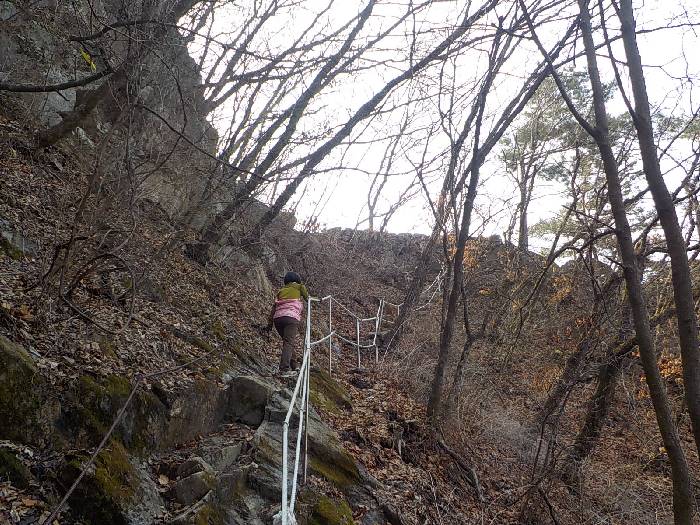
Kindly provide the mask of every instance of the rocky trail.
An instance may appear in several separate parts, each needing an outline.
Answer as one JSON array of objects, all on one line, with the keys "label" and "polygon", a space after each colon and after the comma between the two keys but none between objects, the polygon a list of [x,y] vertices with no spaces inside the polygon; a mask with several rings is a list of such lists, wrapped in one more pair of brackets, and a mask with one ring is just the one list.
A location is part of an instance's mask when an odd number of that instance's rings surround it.
[{"label": "rocky trail", "polygon": [[[270,284],[255,259],[238,269],[239,279],[229,279],[229,268],[202,268],[181,255],[163,258],[159,252],[172,230],[157,208],[144,208],[138,234],[127,237],[123,257],[91,260],[92,238],[74,240],[70,264],[47,248],[58,238],[70,239],[79,203],[74,197],[86,181],[76,160],[80,153],[70,144],[43,157],[33,157],[23,146],[30,136],[17,122],[2,121],[17,133],[2,145],[0,192],[13,198],[0,201],[2,240],[0,259],[0,420],[0,523],[42,523],[56,507],[133,392],[133,397],[112,434],[58,516],[58,523],[267,523],[280,508],[281,427],[293,384],[281,383],[274,375],[278,358],[278,338],[267,338],[259,331],[269,309]],[[327,346],[314,351],[311,395],[309,478],[299,497],[298,514],[318,523],[342,523],[352,518],[358,523],[415,523],[425,511],[426,486],[416,490],[414,479],[424,478],[420,466],[406,463],[409,439],[397,437],[403,426],[414,427],[421,411],[378,369],[349,372],[357,366],[353,347],[334,344],[333,378],[327,376]],[[354,332],[354,321],[336,311],[333,323],[350,338]],[[353,301],[350,306],[371,317],[377,305]],[[135,287],[127,285],[135,273],[137,292],[115,301],[115,294]],[[382,284],[375,291],[396,300],[396,289]],[[324,312],[314,321],[314,333],[324,333]],[[347,288],[349,279],[336,277],[325,282]],[[70,296],[61,291],[61,281],[73,282]],[[317,281],[323,283],[323,264],[315,263]],[[370,261],[347,261],[350,272]],[[324,284],[316,284],[318,291],[338,291]],[[328,251],[338,250],[338,240],[328,242]],[[59,273],[46,272],[53,265],[62,265]],[[151,377],[134,389],[142,376]]]},{"label": "rocky trail", "polygon": [[[127,407],[111,439],[98,455],[58,518],[59,523],[77,518],[92,523],[270,523],[280,507],[281,485],[282,427],[295,379],[278,380],[266,360],[248,355],[236,366],[223,367],[219,383],[201,378],[178,392],[166,392],[157,382],[146,386]],[[452,475],[441,468],[450,459],[429,448],[423,409],[406,397],[373,361],[373,355],[364,357],[371,368],[357,369],[355,348],[333,344],[334,378],[327,373],[327,352],[320,348],[314,354],[310,395],[312,408],[309,420],[309,476],[300,491],[296,514],[311,523],[414,523],[421,514],[427,519],[426,498],[435,497],[435,483],[453,485]],[[31,447],[18,448],[21,466],[30,482],[19,492],[14,485],[1,485],[0,498],[10,507],[9,522],[41,523],[85,463],[88,449],[71,452],[63,458],[47,457]],[[95,438],[130,397],[131,383],[111,375],[103,383],[82,378],[80,415],[94,423],[93,428],[76,430],[78,435],[93,431]],[[18,381],[13,388],[28,387],[21,379],[36,383],[36,360],[21,347],[3,339],[4,361]],[[49,494],[34,481],[34,473],[52,469],[58,492]],[[352,324],[338,320],[338,326],[345,330]],[[454,490],[451,505],[460,503]],[[67,417],[53,413],[57,422]],[[289,435],[296,435],[296,420]]]}]

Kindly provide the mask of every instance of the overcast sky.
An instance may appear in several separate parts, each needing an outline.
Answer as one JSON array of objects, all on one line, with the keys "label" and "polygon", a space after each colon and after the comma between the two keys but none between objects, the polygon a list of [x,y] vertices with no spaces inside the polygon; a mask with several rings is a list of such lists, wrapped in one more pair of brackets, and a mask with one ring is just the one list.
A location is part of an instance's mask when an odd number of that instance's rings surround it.
[{"label": "overcast sky", "polygon": [[[371,139],[396,133],[405,114],[397,110],[391,118],[373,122],[361,135],[353,134],[355,143],[341,159],[339,150],[329,161],[349,168],[322,174],[312,179],[296,211],[300,220],[320,209],[319,220],[326,226],[353,227],[362,216],[372,172],[378,169],[386,144],[363,145],[363,138]],[[640,35],[639,40],[651,101],[655,107],[679,116],[696,110],[699,102],[689,80],[696,80],[700,72],[700,35],[688,28],[676,28]],[[397,30],[395,36],[383,42],[379,48],[364,57],[367,64],[371,60],[386,60],[391,52],[392,63],[356,74],[352,78],[342,77],[313,103],[315,117],[303,123],[312,131],[315,123],[340,121],[367,100],[403,65],[409,41],[402,33],[410,28],[404,25]],[[638,27],[645,29],[660,28],[670,24],[700,20],[700,7],[692,0],[647,1],[637,3]],[[326,5],[326,1],[310,0],[301,4],[309,9],[297,8],[278,18],[265,36],[266,46],[280,49]],[[493,115],[519,85],[520,77],[540,59],[532,47],[523,46],[508,65],[489,98],[489,112]],[[494,152],[483,170],[484,182],[477,206],[496,211],[514,194],[512,184],[503,174]],[[419,193],[415,199],[398,211],[389,224],[389,231],[428,233],[432,223],[425,198]],[[456,22],[461,14],[454,8],[464,2],[438,2],[415,18],[419,29],[446,27]],[[539,184],[530,215],[530,224],[557,214],[563,203],[556,185]],[[484,57],[483,50],[474,50],[465,54],[455,66],[454,75],[466,85],[477,80]],[[385,27],[404,11],[405,2],[381,2],[368,25],[368,33]],[[365,2],[337,1],[323,22],[337,28],[355,15]],[[410,182],[412,175],[392,177],[385,190],[386,196],[382,208]],[[553,23],[539,35],[547,42],[554,42],[565,30],[564,24]],[[433,119],[436,108],[424,107],[425,119],[420,114],[410,117],[416,129]],[[510,217],[503,212],[486,233],[502,233]],[[230,108],[224,107],[213,120],[223,132],[228,122]],[[610,104],[609,111],[614,114],[626,110],[619,95]],[[219,17],[216,25],[223,28],[236,21],[236,14]],[[445,137],[436,136],[429,150],[437,152],[446,145]],[[418,146],[404,156],[414,160],[421,157],[423,146]],[[605,57],[600,56],[603,75],[613,79]],[[410,171],[410,163],[404,161],[395,163],[395,171]],[[443,34],[425,35],[420,44],[426,46]],[[613,46],[616,58],[625,60],[620,43]],[[440,165],[435,165],[435,178],[443,172]],[[579,60],[574,66],[581,71],[586,65]],[[437,181],[431,189],[436,192]]]}]

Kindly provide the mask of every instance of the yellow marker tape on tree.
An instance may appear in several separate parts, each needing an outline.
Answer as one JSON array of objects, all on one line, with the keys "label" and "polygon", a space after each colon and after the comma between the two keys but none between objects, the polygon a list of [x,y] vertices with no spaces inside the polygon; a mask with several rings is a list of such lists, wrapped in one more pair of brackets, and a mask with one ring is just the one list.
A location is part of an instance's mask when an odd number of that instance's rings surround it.
[{"label": "yellow marker tape on tree", "polygon": [[92,71],[96,71],[96,65],[89,54],[84,50],[81,50],[81,54],[86,63],[89,65],[92,70]]}]

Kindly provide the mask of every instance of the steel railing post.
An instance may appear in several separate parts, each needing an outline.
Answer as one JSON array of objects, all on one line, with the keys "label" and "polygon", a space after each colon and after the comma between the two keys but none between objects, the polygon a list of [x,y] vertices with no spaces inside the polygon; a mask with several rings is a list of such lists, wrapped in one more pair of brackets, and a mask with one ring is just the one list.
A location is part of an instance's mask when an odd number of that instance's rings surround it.
[{"label": "steel railing post", "polygon": [[306,402],[308,398],[307,392],[308,382],[304,376],[304,375],[308,369],[308,357],[307,357],[300,372],[302,375],[301,380],[302,386],[300,400],[301,398],[301,404],[299,412],[295,453],[295,457],[292,484],[292,492],[290,502],[290,506],[293,512],[295,506],[299,468],[303,430],[305,419],[305,414],[307,409]]},{"label": "steel railing post", "polygon": [[309,401],[310,377],[310,345],[309,347],[309,357],[307,361],[307,365],[306,380],[307,383],[306,388],[306,407],[304,425],[304,441],[305,439],[304,448],[304,485],[307,481],[308,467],[308,431]]},{"label": "steel railing post", "polygon": [[283,428],[283,455],[282,462],[283,460],[282,483],[282,525],[288,525],[288,474],[287,470],[288,466],[288,422],[285,421]]},{"label": "steel railing post", "polygon": [[329,338],[329,360],[328,364],[329,368],[329,375],[332,375],[332,338],[333,340],[332,333],[332,309],[333,301],[332,296],[329,300],[329,334],[332,334]]},{"label": "steel railing post", "polygon": [[359,318],[357,319],[356,320],[356,331],[357,349],[358,369],[361,368],[360,344],[360,322]]},{"label": "steel railing post", "polygon": [[310,343],[311,339],[311,296],[309,296],[307,300],[307,314],[306,323],[305,346],[305,351],[307,343]]},{"label": "steel railing post", "polygon": [[[354,343],[340,334],[334,333],[332,314],[333,297],[329,295],[321,299],[313,299],[317,301],[329,300],[328,334],[316,341],[311,340],[312,297],[307,298],[307,311],[303,358],[301,368],[292,395],[283,426],[282,475],[282,498],[281,525],[289,525],[294,517],[294,513],[299,477],[299,468],[303,467],[303,483],[307,483],[308,469],[308,426],[310,407],[310,395],[311,351],[313,346],[323,343],[326,337],[329,341],[329,374],[332,374],[332,344],[334,334],[341,340],[350,344]],[[341,303],[337,304],[356,319],[356,328],[357,366],[361,369],[361,322],[368,322],[374,320],[374,332],[372,342],[364,347],[368,348],[375,347],[375,362],[378,363],[378,335],[381,329],[386,304],[396,307],[398,316],[401,305],[394,305],[381,298],[376,316],[372,318],[361,319]],[[298,397],[300,402],[294,461],[291,499],[289,492],[289,427]],[[302,436],[304,440],[302,457]]]},{"label": "steel railing post", "polygon": [[375,348],[375,364],[379,363],[378,362],[378,350],[377,339],[378,333],[380,329],[381,319],[383,307],[383,299],[380,299],[380,301],[375,322],[375,327],[374,331],[373,344]]}]

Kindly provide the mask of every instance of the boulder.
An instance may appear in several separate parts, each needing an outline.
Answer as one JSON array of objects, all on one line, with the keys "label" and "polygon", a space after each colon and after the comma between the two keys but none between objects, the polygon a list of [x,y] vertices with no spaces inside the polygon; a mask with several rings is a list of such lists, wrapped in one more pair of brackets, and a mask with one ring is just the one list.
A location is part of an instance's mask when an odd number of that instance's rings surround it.
[{"label": "boulder", "polygon": [[185,478],[199,472],[213,472],[212,468],[202,457],[195,456],[186,460],[178,467],[177,472],[178,478]]},{"label": "boulder", "polygon": [[171,498],[184,505],[190,505],[201,499],[216,486],[216,479],[211,471],[201,471],[195,473],[176,482],[174,486],[170,489],[169,494]]},{"label": "boulder", "polygon": [[228,401],[228,413],[230,418],[248,425],[256,427],[260,425],[264,418],[266,405],[274,390],[271,384],[259,377],[249,376],[236,376],[231,379]]},{"label": "boulder", "polygon": [[19,9],[9,2],[0,2],[0,21],[5,21],[17,15],[19,11],[17,10]]},{"label": "boulder", "polygon": [[0,448],[0,481],[8,480],[16,487],[20,489],[25,489],[29,487],[29,482],[32,478],[28,468],[22,462],[10,449]]},{"label": "boulder", "polygon": [[49,426],[56,418],[60,410],[55,401],[49,401],[44,398],[49,388],[30,354],[21,346],[0,335],[0,439],[16,441],[23,443],[44,446],[53,438]]},{"label": "boulder", "polygon": [[237,460],[242,450],[242,443],[238,443],[231,445],[225,445],[217,446],[213,444],[208,446],[204,446],[200,448],[201,455],[214,470],[218,472],[223,472],[228,470]]},{"label": "boulder", "polygon": [[[132,462],[125,448],[118,441],[112,441],[98,455],[94,463],[69,499],[70,510],[75,520],[80,522],[143,525],[155,522],[160,515],[163,502],[153,481],[144,469]],[[66,464],[59,472],[61,483],[69,486],[82,470],[88,457],[86,453],[66,457]]]},{"label": "boulder", "polygon": [[200,435],[209,433],[217,429],[227,416],[229,397],[229,390],[220,388],[215,382],[207,380],[197,380],[187,391],[182,393],[170,401],[170,409],[168,415],[168,422],[167,435],[161,441],[159,448],[165,448],[184,443]]},{"label": "boulder", "polygon": [[251,284],[255,291],[265,297],[272,297],[274,292],[266,271],[266,267],[269,267],[275,261],[275,253],[268,247],[260,247],[255,252],[247,251],[236,246],[226,245],[213,254],[213,261],[239,274],[241,279]]},{"label": "boulder", "polygon": [[373,387],[373,385],[371,381],[365,378],[357,376],[353,376],[350,380],[350,383],[354,386],[359,389],[369,389]]},{"label": "boulder", "polygon": [[352,411],[352,404],[350,396],[346,389],[339,383],[333,379],[325,370],[319,369],[312,369],[310,380],[310,399],[313,406],[320,407],[329,412],[335,413],[339,413],[345,410]]},{"label": "boulder", "polygon": [[0,251],[5,253],[13,259],[20,259],[24,257],[36,257],[39,252],[39,248],[38,244],[26,238],[15,229],[11,227],[9,222],[0,218]]},{"label": "boulder", "polygon": [[321,496],[314,507],[309,521],[309,525],[355,525],[352,512],[346,500],[335,500],[325,496]]}]

